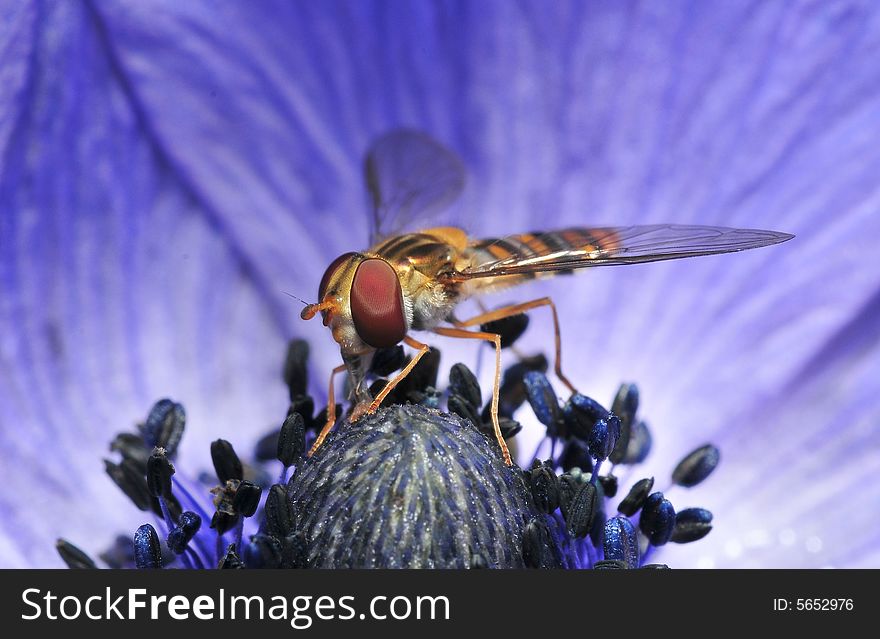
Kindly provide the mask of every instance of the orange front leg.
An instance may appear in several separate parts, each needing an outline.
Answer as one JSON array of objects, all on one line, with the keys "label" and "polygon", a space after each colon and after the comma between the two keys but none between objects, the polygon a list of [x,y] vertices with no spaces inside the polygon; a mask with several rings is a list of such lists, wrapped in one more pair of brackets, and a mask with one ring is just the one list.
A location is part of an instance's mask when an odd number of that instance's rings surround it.
[{"label": "orange front leg", "polygon": [[333,426],[336,420],[335,410],[336,408],[335,399],[334,378],[337,374],[346,370],[345,364],[335,367],[331,373],[328,392],[327,420],[317,438],[308,452],[306,457],[311,457],[323,443]]},{"label": "orange front leg", "polygon": [[[429,348],[426,344],[421,343],[407,336],[403,342],[419,351],[407,365],[394,378],[389,381],[378,395],[368,405],[366,402],[356,405],[349,420],[356,423],[363,415],[375,412],[389,393],[411,372],[421,358],[428,352]],[[328,390],[328,406],[327,421],[306,456],[311,457],[323,443],[331,430],[336,420],[335,409],[335,398],[334,379],[335,375],[346,370],[345,364],[335,367],[331,373],[330,382]]]},{"label": "orange front leg", "polygon": [[368,406],[369,407],[359,412],[357,407],[351,421],[355,421],[364,414],[370,414],[376,411],[387,396],[415,367],[423,356],[429,351],[429,346],[406,336],[403,341],[409,346],[419,351],[412,359],[395,377],[388,381],[384,387]]},{"label": "orange front leg", "polygon": [[492,399],[491,404],[491,418],[495,435],[501,449],[505,463],[509,466],[513,465],[508,448],[501,433],[498,417],[498,411],[501,373],[501,346],[500,335],[486,332],[472,332],[454,328],[439,327],[432,329],[435,333],[449,337],[469,339],[478,339],[492,342],[495,346],[496,360]]}]

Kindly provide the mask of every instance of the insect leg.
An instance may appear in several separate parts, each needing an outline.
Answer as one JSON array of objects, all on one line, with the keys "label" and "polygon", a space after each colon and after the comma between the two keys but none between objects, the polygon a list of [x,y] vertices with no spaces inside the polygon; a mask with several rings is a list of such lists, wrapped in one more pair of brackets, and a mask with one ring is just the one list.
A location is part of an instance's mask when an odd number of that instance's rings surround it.
[{"label": "insect leg", "polygon": [[346,370],[347,366],[343,364],[333,369],[331,373],[328,391],[327,421],[320,432],[317,438],[308,452],[307,456],[310,457],[314,454],[324,441],[332,428],[336,420],[335,410],[336,406],[335,402],[334,379],[335,375]]},{"label": "insect leg", "polygon": [[463,328],[483,324],[488,322],[502,319],[523,313],[529,310],[543,306],[549,306],[551,310],[554,328],[555,346],[555,374],[569,389],[573,393],[577,392],[574,386],[562,372],[561,367],[561,340],[558,316],[556,308],[551,298],[545,297],[532,301],[503,307],[492,311],[486,312],[462,322],[455,324]]},{"label": "insect leg", "polygon": [[493,390],[491,406],[491,414],[494,432],[501,449],[505,463],[509,466],[513,465],[507,445],[502,436],[498,419],[498,411],[501,371],[501,339],[499,334],[483,332],[473,332],[455,328],[435,327],[432,331],[440,335],[457,338],[485,340],[494,343],[496,357]]},{"label": "insect leg", "polygon": [[420,360],[429,351],[429,346],[423,343],[417,341],[406,335],[404,342],[411,347],[419,351],[412,359],[395,377],[388,381],[384,387],[372,401],[366,412],[371,413],[375,412],[379,407],[387,395],[410,373]]}]

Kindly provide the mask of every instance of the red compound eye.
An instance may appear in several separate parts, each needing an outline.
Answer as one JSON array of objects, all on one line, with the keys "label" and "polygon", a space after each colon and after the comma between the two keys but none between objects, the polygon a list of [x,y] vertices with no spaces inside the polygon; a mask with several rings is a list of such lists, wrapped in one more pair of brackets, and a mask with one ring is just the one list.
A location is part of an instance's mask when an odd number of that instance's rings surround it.
[{"label": "red compound eye", "polygon": [[356,331],[363,341],[375,348],[384,348],[396,345],[405,337],[407,330],[400,283],[395,270],[384,260],[373,258],[362,262],[355,273],[350,296],[352,316]]}]

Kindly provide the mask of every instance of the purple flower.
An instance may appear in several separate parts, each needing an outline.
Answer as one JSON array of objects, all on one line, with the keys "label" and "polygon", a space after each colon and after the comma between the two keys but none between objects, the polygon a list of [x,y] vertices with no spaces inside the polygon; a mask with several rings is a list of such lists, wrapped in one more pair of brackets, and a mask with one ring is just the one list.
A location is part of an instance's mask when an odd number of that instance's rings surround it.
[{"label": "purple flower", "polygon": [[[705,507],[715,515],[713,532],[693,546],[663,546],[662,561],[679,566],[872,566],[880,559],[877,531],[880,397],[880,275],[871,258],[880,229],[880,67],[873,62],[880,35],[880,11],[858,3],[508,3],[261,2],[257,3],[93,2],[32,2],[0,7],[0,444],[9,480],[0,498],[0,566],[59,566],[54,540],[63,535],[95,556],[118,531],[135,531],[145,519],[100,471],[112,434],[131,427],[159,397],[172,397],[186,406],[188,427],[174,465],[205,469],[208,443],[222,436],[245,451],[288,409],[279,358],[289,337],[304,337],[312,344],[312,392],[320,403],[339,350],[319,322],[299,322],[299,307],[285,292],[313,300],[323,270],[339,253],[365,248],[369,228],[359,162],[370,141],[394,126],[422,129],[460,153],[471,178],[456,213],[475,236],[579,224],[694,223],[779,229],[798,235],[792,243],[742,254],[590,272],[511,291],[489,304],[552,295],[560,307],[565,373],[590,397],[611,398],[620,381],[637,381],[656,442],[630,482],[650,475],[676,508]],[[708,441],[720,447],[724,459],[696,496],[666,482],[681,457]],[[526,352],[552,351],[552,324],[539,309],[518,345]],[[445,365],[476,361],[478,348],[437,338]],[[520,412],[523,464],[545,429]]]}]

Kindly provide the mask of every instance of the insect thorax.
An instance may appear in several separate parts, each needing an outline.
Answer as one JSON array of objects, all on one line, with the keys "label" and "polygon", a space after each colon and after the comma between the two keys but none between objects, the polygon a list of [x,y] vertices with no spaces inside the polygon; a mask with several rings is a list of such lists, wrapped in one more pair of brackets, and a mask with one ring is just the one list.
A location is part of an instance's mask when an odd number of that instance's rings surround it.
[{"label": "insect thorax", "polygon": [[378,252],[395,267],[401,280],[402,290],[411,328],[417,330],[429,329],[444,321],[461,298],[461,288],[459,284],[446,281],[441,276],[452,269],[458,256],[458,252],[456,248],[431,236],[423,234],[409,234],[386,242]]}]

